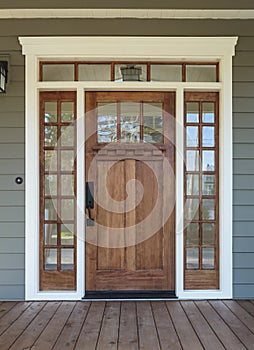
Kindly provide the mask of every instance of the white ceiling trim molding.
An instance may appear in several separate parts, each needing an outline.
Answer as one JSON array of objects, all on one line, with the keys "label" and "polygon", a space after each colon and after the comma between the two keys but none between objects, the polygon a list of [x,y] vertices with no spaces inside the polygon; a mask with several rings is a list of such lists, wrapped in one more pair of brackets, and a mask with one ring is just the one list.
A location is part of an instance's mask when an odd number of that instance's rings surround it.
[{"label": "white ceiling trim molding", "polygon": [[97,18],[101,19],[122,18],[157,19],[254,19],[254,9],[241,10],[233,9],[204,10],[202,9],[158,9],[0,9],[0,18],[5,19],[20,19],[49,18]]}]

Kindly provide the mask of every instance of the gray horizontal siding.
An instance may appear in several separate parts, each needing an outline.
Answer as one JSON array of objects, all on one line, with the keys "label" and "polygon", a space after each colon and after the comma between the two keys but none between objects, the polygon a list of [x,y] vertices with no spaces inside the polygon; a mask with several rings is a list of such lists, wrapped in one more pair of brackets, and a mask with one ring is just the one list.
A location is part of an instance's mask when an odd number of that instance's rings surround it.
[{"label": "gray horizontal siding", "polygon": [[[20,175],[24,176],[24,62],[17,36],[46,35],[117,35],[204,36],[239,36],[236,52],[233,62],[233,109],[234,175],[233,179],[234,193],[234,219],[233,223],[234,235],[234,297],[249,297],[254,295],[254,283],[252,275],[254,268],[254,248],[253,244],[254,230],[254,136],[254,20],[241,21],[235,20],[169,20],[113,19],[75,20],[69,19],[29,20],[0,20],[0,53],[10,53],[11,68],[7,94],[0,96],[0,248],[0,267],[2,266],[0,277],[0,298],[11,298],[18,299],[24,297],[24,184],[20,186],[15,184],[15,176]],[[200,0],[189,3],[189,0],[168,2],[160,0],[156,2],[150,0],[138,5],[134,0],[126,0],[126,6],[153,7],[174,6],[174,8],[187,6],[205,8],[205,6],[217,8],[223,8],[223,2],[216,0],[205,4]],[[56,8],[56,1],[33,2],[34,7],[41,8],[50,6]],[[84,6],[84,2],[74,0],[71,4],[65,0],[61,2],[61,7],[67,7]],[[107,7],[120,6],[118,1],[108,0]],[[94,7],[99,6],[99,2],[89,0],[85,5]],[[235,8],[236,0],[227,3],[227,7]],[[10,269],[13,277],[3,277]],[[20,273],[20,286],[15,280],[18,273]],[[244,8],[244,3],[237,2],[237,8]],[[19,2],[19,6],[26,7],[27,1]],[[6,253],[5,248],[9,249]]]}]

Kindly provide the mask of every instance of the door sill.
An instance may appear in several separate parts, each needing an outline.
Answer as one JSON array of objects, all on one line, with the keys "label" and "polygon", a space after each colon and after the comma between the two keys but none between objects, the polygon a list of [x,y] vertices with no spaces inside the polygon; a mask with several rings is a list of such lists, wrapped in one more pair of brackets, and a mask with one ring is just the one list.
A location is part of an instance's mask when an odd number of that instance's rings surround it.
[{"label": "door sill", "polygon": [[92,299],[96,300],[101,299],[107,299],[112,300],[112,299],[116,300],[121,299],[133,300],[146,299],[175,299],[177,298],[175,292],[175,291],[168,290],[170,291],[156,291],[152,290],[136,291],[129,290],[117,291],[105,290],[107,291],[86,291],[84,297],[82,298],[83,300]]}]

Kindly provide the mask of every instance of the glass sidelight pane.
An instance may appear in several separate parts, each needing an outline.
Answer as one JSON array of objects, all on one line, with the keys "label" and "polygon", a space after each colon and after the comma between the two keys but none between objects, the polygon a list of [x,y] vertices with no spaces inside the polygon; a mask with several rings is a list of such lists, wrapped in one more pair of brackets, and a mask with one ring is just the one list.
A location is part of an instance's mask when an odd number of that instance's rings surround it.
[{"label": "glass sidelight pane", "polygon": [[74,220],[74,200],[72,199],[62,199],[61,202],[61,219],[62,221],[69,220]]},{"label": "glass sidelight pane", "polygon": [[47,245],[57,245],[57,224],[44,224],[44,244]]},{"label": "glass sidelight pane", "polygon": [[73,270],[74,268],[74,249],[64,248],[66,249],[61,249],[61,270]]},{"label": "glass sidelight pane", "polygon": [[72,171],[74,167],[74,153],[73,151],[65,150],[66,151],[61,151],[61,170],[64,171]]},{"label": "glass sidelight pane", "polygon": [[74,142],[75,138],[74,133],[75,130],[74,127],[69,125],[70,126],[65,126],[61,127],[61,139],[60,137],[61,142],[61,146],[66,147],[72,147],[74,146]]},{"label": "glass sidelight pane", "polygon": [[202,170],[205,171],[215,171],[215,152],[213,151],[202,151]]},{"label": "glass sidelight pane", "polygon": [[44,251],[44,270],[57,270],[57,249],[55,248],[45,248]]},{"label": "glass sidelight pane", "polygon": [[74,81],[74,64],[44,64],[42,69],[43,77],[42,81]]},{"label": "glass sidelight pane", "polygon": [[132,102],[122,102],[121,105],[121,116],[120,120],[121,126],[121,142],[130,142],[134,143],[140,141],[140,103]]},{"label": "glass sidelight pane", "polygon": [[163,81],[178,82],[182,81],[182,65],[176,65],[156,64],[152,64],[151,67],[151,81]]},{"label": "glass sidelight pane", "polygon": [[110,81],[111,79],[111,65],[109,64],[79,64],[78,69],[78,73],[79,81]]},{"label": "glass sidelight pane", "polygon": [[148,102],[143,104],[143,138],[145,142],[158,143],[164,142],[163,141],[163,126],[162,107],[162,103],[148,103]]},{"label": "glass sidelight pane", "polygon": [[187,126],[186,129],[186,146],[189,147],[198,147],[199,143],[199,128],[196,126]]},{"label": "glass sidelight pane", "polygon": [[215,200],[213,199],[203,199],[202,202],[202,219],[205,220],[214,220],[215,218]]},{"label": "glass sidelight pane", "polygon": [[186,174],[186,194],[194,196],[195,195],[199,195],[199,175],[192,174],[188,174],[187,176]]},{"label": "glass sidelight pane", "polygon": [[45,199],[44,204],[45,205],[44,212],[44,220],[51,220],[56,221],[57,219],[57,200],[53,199]]},{"label": "glass sidelight pane", "polygon": [[199,267],[199,249],[197,248],[187,248],[186,251],[186,268],[189,269],[198,269]]},{"label": "glass sidelight pane", "polygon": [[97,126],[97,134],[98,142],[105,143],[112,142],[116,142],[117,140],[117,103],[98,103],[97,106],[97,113],[98,117]]},{"label": "glass sidelight pane", "polygon": [[195,151],[189,150],[186,153],[186,170],[189,171],[199,171],[199,151]]},{"label": "glass sidelight pane", "polygon": [[73,196],[74,194],[74,175],[61,175],[60,182],[61,180],[61,195],[64,196]]},{"label": "glass sidelight pane", "polygon": [[189,123],[198,123],[199,121],[199,103],[197,102],[187,102],[186,105],[186,122]]},{"label": "glass sidelight pane", "polygon": [[202,226],[202,244],[214,244],[215,242],[215,224],[213,223],[203,223]]},{"label": "glass sidelight pane", "polygon": [[44,155],[45,163],[45,171],[56,171],[57,169],[57,151],[53,150],[46,150]]},{"label": "glass sidelight pane", "polygon": [[199,218],[199,199],[194,199],[190,198],[186,200],[185,211],[186,220],[190,221],[194,220],[198,220]]},{"label": "glass sidelight pane", "polygon": [[197,223],[190,223],[187,227],[186,232],[187,236],[186,237],[186,243],[187,245],[192,244],[199,244],[199,224]]},{"label": "glass sidelight pane", "polygon": [[216,82],[217,80],[217,69],[216,65],[187,65],[186,68],[186,81],[189,82]]},{"label": "glass sidelight pane", "polygon": [[57,145],[57,126],[52,126],[46,125],[44,129],[44,145],[50,147],[56,147]]},{"label": "glass sidelight pane", "polygon": [[202,248],[202,269],[214,269],[215,267],[215,249],[213,248]]},{"label": "glass sidelight pane", "polygon": [[57,194],[57,175],[56,175],[48,174],[50,175],[45,175],[45,189],[44,187],[45,192],[45,196],[56,196]]},{"label": "glass sidelight pane", "polygon": [[44,107],[45,108],[44,115],[44,122],[46,123],[50,123],[57,122],[57,102],[45,102]]},{"label": "glass sidelight pane", "polygon": [[72,224],[62,224],[61,227],[61,245],[73,245],[74,243],[74,225]]},{"label": "glass sidelight pane", "polygon": [[74,120],[74,102],[61,102],[61,121],[64,122],[73,122]]},{"label": "glass sidelight pane", "polygon": [[215,195],[215,175],[212,175],[208,174],[206,175],[202,175],[202,194],[207,196],[211,195]]},{"label": "glass sidelight pane", "polygon": [[215,145],[215,128],[212,126],[204,126],[206,127],[202,127],[202,146],[205,147],[214,147]]},{"label": "glass sidelight pane", "polygon": [[203,102],[202,105],[202,119],[203,123],[214,123],[215,121],[215,103],[213,102]]}]

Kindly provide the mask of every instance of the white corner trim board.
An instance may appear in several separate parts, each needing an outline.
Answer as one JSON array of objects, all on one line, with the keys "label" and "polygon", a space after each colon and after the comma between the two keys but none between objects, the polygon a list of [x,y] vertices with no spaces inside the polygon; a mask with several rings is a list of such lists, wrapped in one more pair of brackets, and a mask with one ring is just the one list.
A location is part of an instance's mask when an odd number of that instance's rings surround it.
[{"label": "white corner trim board", "polygon": [[[26,272],[25,291],[27,300],[54,300],[58,299],[75,300],[79,299],[84,295],[85,285],[84,271],[85,259],[83,240],[78,240],[77,247],[77,290],[73,292],[39,292],[39,258],[38,254],[39,240],[39,146],[39,103],[38,96],[40,90],[54,90],[69,89],[77,91],[77,107],[79,116],[84,114],[84,92],[91,87],[91,83],[81,82],[39,82],[39,60],[71,60],[75,59],[92,60],[139,60],[156,61],[212,59],[220,62],[220,83],[191,83],[185,82],[169,83],[171,90],[176,91],[177,100],[176,105],[176,118],[178,125],[183,125],[183,115],[184,91],[194,89],[201,91],[211,90],[220,92],[220,206],[220,254],[220,289],[213,291],[185,291],[183,284],[183,226],[182,222],[183,214],[183,198],[177,198],[176,205],[176,221],[177,225],[176,244],[176,294],[180,299],[193,298],[232,298],[232,292],[232,124],[232,59],[237,41],[237,37],[19,37],[23,52],[26,57],[26,90],[25,94],[26,104],[26,178],[29,185],[26,189],[26,232],[25,265]],[[180,127],[176,132],[176,170],[176,193],[183,194],[183,135]],[[109,82],[92,82],[94,90],[114,90],[123,91],[127,89],[140,90],[140,82],[123,83]],[[79,194],[77,200],[81,208],[84,204],[82,185],[84,174],[84,158],[81,154],[77,161]],[[151,89],[165,92],[165,83],[142,82],[142,91]],[[84,232],[84,217],[79,215],[77,225],[80,232]],[[79,130],[78,141],[81,145],[85,130]]]},{"label": "white corner trim board", "polygon": [[18,19],[47,18],[94,18],[103,19],[122,18],[157,19],[254,19],[254,9],[248,9],[243,10],[235,9],[180,9],[102,9],[70,9],[34,9],[0,9],[0,18],[7,19]]}]

